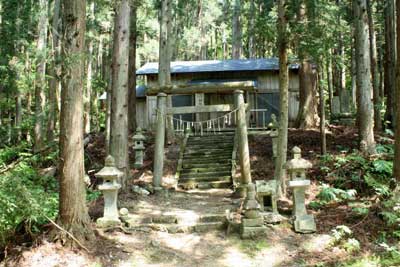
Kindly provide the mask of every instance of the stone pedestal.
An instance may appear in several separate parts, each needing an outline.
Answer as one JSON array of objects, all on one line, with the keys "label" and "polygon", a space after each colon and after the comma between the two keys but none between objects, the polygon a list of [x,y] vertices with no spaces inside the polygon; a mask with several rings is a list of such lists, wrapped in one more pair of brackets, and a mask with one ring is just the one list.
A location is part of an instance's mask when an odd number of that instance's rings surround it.
[{"label": "stone pedestal", "polygon": [[104,180],[103,184],[99,185],[99,190],[102,191],[104,199],[104,210],[103,217],[99,218],[96,222],[97,226],[103,228],[115,226],[120,224],[119,215],[117,205],[118,190],[121,188],[121,185],[117,182],[119,178],[123,176],[123,173],[116,168],[114,158],[111,156],[107,156],[105,163],[105,167],[94,175],[98,178]]},{"label": "stone pedestal", "polygon": [[[277,205],[276,188],[276,182],[275,180],[272,180],[268,181],[256,181],[256,198],[260,204],[262,212],[263,211],[267,211],[268,209],[274,213],[278,213]],[[265,206],[265,198],[270,198],[271,205],[268,207]]]},{"label": "stone pedestal", "polygon": [[288,183],[289,188],[292,188],[293,192],[293,201],[294,205],[293,210],[293,215],[295,219],[294,224],[295,231],[301,233],[311,233],[316,231],[316,226],[313,215],[307,214],[305,203],[305,191],[310,185],[310,180],[306,179],[305,171],[313,166],[309,161],[301,158],[301,150],[297,147],[292,148],[293,155],[293,159],[287,162],[286,167],[287,170],[291,179]]},{"label": "stone pedestal", "polygon": [[254,184],[250,183],[248,186],[246,199],[244,200],[243,207],[243,212],[244,216],[242,220],[240,228],[240,232],[241,238],[253,238],[260,237],[265,234],[267,229],[264,225],[264,221],[262,215],[261,217],[260,210],[261,206],[256,199],[256,192]]},{"label": "stone pedestal", "polygon": [[134,168],[140,168],[143,166],[144,152],[145,149],[144,142],[146,139],[142,132],[142,130],[139,126],[136,131],[136,133],[133,137],[135,154],[135,159]]}]

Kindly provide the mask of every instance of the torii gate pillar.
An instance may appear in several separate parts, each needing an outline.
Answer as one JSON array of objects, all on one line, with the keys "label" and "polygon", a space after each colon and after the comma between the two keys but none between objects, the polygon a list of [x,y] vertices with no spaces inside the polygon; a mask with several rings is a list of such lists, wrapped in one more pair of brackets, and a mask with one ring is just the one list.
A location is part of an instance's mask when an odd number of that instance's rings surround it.
[{"label": "torii gate pillar", "polygon": [[164,166],[164,150],[165,136],[166,108],[167,94],[163,93],[159,93],[157,96],[157,123],[156,128],[155,147],[154,156],[153,179],[153,184],[155,192],[162,190],[163,164]]}]

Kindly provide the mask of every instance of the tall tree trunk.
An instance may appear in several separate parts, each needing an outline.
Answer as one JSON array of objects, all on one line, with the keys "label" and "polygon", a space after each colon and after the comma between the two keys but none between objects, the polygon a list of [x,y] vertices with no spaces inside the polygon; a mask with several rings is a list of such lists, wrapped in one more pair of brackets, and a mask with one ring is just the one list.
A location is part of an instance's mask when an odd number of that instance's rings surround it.
[{"label": "tall tree trunk", "polygon": [[280,197],[286,194],[286,173],[284,168],[287,158],[288,125],[288,97],[289,81],[288,58],[287,47],[288,49],[288,36],[286,14],[286,0],[278,0],[278,19],[277,24],[279,40],[278,38],[279,62],[279,77],[280,99],[280,109],[279,132],[277,155],[275,167],[275,177],[278,185],[277,192]]},{"label": "tall tree trunk", "polygon": [[[171,69],[170,71],[171,51],[170,45],[171,37],[171,0],[162,0],[161,8],[160,29],[159,56],[159,67],[158,80],[160,91],[161,93],[171,86]],[[165,114],[167,95],[162,93],[157,96],[157,125],[155,143],[154,162],[153,173],[154,171],[153,180],[153,184],[156,189],[160,191],[162,184],[164,162],[164,155],[165,133]]]},{"label": "tall tree trunk", "polygon": [[[82,56],[85,48],[84,42],[85,28],[85,17],[86,9],[85,0],[63,0],[63,39],[62,60],[63,64],[62,73],[62,102],[60,120],[60,191],[59,214],[59,222],[61,226],[79,240],[84,241],[95,236],[90,226],[90,220],[86,204],[86,191],[84,181],[84,158],[83,135],[83,90],[84,60]],[[62,241],[71,238],[62,231],[59,235]]]},{"label": "tall tree trunk", "polygon": [[[319,121],[318,110],[317,93],[317,89],[313,71],[312,66],[308,59],[308,54],[302,50],[300,44],[298,44],[299,56],[301,61],[301,65],[299,73],[300,86],[299,93],[300,98],[299,103],[299,109],[296,126],[303,129],[317,128]],[[298,16],[297,22],[301,25],[307,25],[307,13],[305,1],[301,1],[299,5],[298,12]],[[300,43],[301,36],[299,40]]]},{"label": "tall tree trunk", "polygon": [[240,17],[241,11],[241,0],[235,0],[233,11],[232,32],[232,58],[234,59],[238,59],[241,57],[242,53],[242,38],[241,21]]},{"label": "tall tree trunk", "polygon": [[[318,84],[319,88],[320,108],[320,124],[321,144],[321,155],[325,155],[327,151],[326,145],[326,141],[325,112],[325,102],[323,81],[324,80],[323,73],[323,68],[319,66],[318,75],[318,80],[319,80]],[[323,64],[319,65],[322,66],[322,65]]]},{"label": "tall tree trunk", "polygon": [[46,83],[46,57],[47,35],[48,28],[47,26],[48,4],[48,0],[40,0],[39,3],[40,7],[39,8],[40,12],[39,19],[38,30],[39,34],[37,42],[37,53],[36,57],[37,63],[36,77],[35,94],[35,113],[34,142],[34,150],[38,151],[42,149],[44,142],[43,130],[44,118],[45,93]]},{"label": "tall tree trunk", "polygon": [[250,0],[250,4],[249,19],[248,17],[249,22],[248,35],[249,33],[248,48],[249,59],[255,58],[255,43],[254,36],[255,28],[254,30],[255,25],[256,13],[255,3],[254,0]]},{"label": "tall tree trunk", "polygon": [[[393,175],[397,182],[397,188],[400,184],[400,105],[397,103],[396,117],[397,121],[395,129],[395,154],[393,162]],[[396,102],[399,103],[400,99],[400,1],[398,0],[396,2],[397,18],[396,16],[397,44],[397,66],[396,70],[397,74],[396,93]]]},{"label": "tall tree trunk", "polygon": [[333,89],[332,72],[332,61],[330,57],[327,61],[327,68],[326,66],[327,76],[328,87],[329,97],[329,106],[330,114],[332,117],[333,109]]},{"label": "tall tree trunk", "polygon": [[208,46],[207,37],[206,26],[204,23],[203,3],[203,1],[202,0],[198,0],[198,15],[197,13],[198,21],[198,26],[200,29],[200,48],[199,59],[202,60],[206,60],[207,58],[207,44]]},{"label": "tall tree trunk", "polygon": [[375,27],[373,17],[373,12],[371,0],[367,0],[367,8],[368,16],[369,32],[370,46],[371,68],[372,79],[373,93],[374,115],[374,126],[376,130],[380,131],[382,128],[382,124],[380,112],[380,102],[379,81],[379,77],[377,59],[376,35],[375,31]]},{"label": "tall tree trunk", "polygon": [[17,132],[16,133],[16,139],[15,139],[18,143],[21,139],[21,130],[22,114],[22,98],[20,90],[17,90],[15,100],[15,127]]},{"label": "tall tree trunk", "polygon": [[386,104],[385,121],[389,121],[392,122],[392,125],[388,127],[393,127],[394,112],[395,104],[394,100],[395,86],[395,62],[396,58],[395,53],[395,32],[394,19],[395,15],[394,8],[394,0],[387,0],[385,7],[385,47],[384,80],[384,84],[386,99]]},{"label": "tall tree trunk", "polygon": [[358,124],[360,140],[360,149],[365,153],[370,155],[376,153],[373,126],[373,115],[374,111],[371,99],[371,91],[372,87],[371,82],[371,74],[368,35],[368,22],[367,5],[366,0],[353,1],[355,18],[355,34],[356,44],[357,66],[357,84],[358,88],[357,92],[358,120]]},{"label": "tall tree trunk", "polygon": [[54,141],[54,137],[57,123],[58,109],[58,94],[60,82],[59,79],[59,62],[60,50],[59,42],[60,8],[60,0],[55,0],[53,10],[53,18],[51,32],[52,30],[52,61],[51,66],[48,71],[50,77],[49,86],[49,111],[47,125],[47,141],[50,142]]},{"label": "tall tree trunk", "polygon": [[[91,112],[91,102],[92,90],[93,68],[93,57],[94,41],[92,36],[90,36],[89,39],[88,49],[87,66],[86,89],[84,93],[84,133],[86,134],[90,133],[91,129],[91,125],[90,124],[91,120],[90,116]],[[95,16],[94,11],[95,13],[95,3],[93,0],[90,4],[90,13],[89,15],[90,21],[94,21],[95,17],[93,16]],[[92,29],[89,30],[92,31]]]},{"label": "tall tree trunk", "polygon": [[130,7],[129,0],[121,0],[118,3],[114,29],[115,33],[114,38],[112,73],[112,93],[111,116],[110,154],[115,158],[116,166],[125,174],[121,179],[121,184],[125,190],[129,171],[128,144],[128,96],[129,74],[129,49],[130,27]]},{"label": "tall tree trunk", "polygon": [[133,2],[131,9],[131,19],[130,32],[129,67],[129,101],[128,115],[129,133],[132,134],[135,132],[136,126],[136,49],[137,27],[136,29],[137,11],[136,2]]}]

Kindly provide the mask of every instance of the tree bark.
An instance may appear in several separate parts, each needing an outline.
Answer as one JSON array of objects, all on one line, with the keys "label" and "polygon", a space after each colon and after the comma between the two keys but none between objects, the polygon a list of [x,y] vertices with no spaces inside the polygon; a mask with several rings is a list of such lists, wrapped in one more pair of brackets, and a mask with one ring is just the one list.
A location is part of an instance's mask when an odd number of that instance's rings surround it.
[{"label": "tree bark", "polygon": [[289,81],[288,58],[287,47],[288,49],[288,37],[286,13],[286,0],[278,0],[278,19],[277,24],[279,40],[278,38],[279,62],[279,77],[280,99],[279,133],[277,153],[277,157],[275,167],[275,177],[278,186],[277,193],[280,197],[286,194],[286,173],[284,168],[287,158],[288,125],[288,97]]},{"label": "tree bark", "polygon": [[396,57],[395,54],[395,28],[393,20],[395,16],[394,7],[394,0],[387,0],[385,7],[385,46],[384,79],[384,84],[386,99],[386,104],[385,121],[388,121],[392,123],[392,125],[388,125],[389,129],[393,127],[393,123],[395,106],[394,98],[395,98],[395,64]]},{"label": "tree bark", "polygon": [[370,155],[376,153],[373,129],[373,115],[374,113],[371,98],[371,91],[372,87],[371,82],[371,74],[368,35],[368,18],[366,0],[353,1],[354,8],[355,20],[356,57],[357,55],[357,84],[358,88],[357,93],[358,119],[359,117],[358,124],[360,140],[360,149],[366,154]]},{"label": "tree bark", "polygon": [[136,26],[137,14],[136,2],[132,3],[131,12],[130,38],[129,51],[129,99],[128,104],[129,102],[128,114],[129,134],[134,134],[136,127],[136,46],[137,30]]},{"label": "tree bark", "polygon": [[234,59],[238,59],[241,57],[242,53],[242,39],[241,22],[240,18],[241,10],[241,0],[235,0],[234,6],[233,9],[232,32],[232,58]]},{"label": "tree bark", "polygon": [[[91,101],[92,89],[93,67],[93,57],[94,41],[92,36],[89,36],[89,38],[87,62],[86,61],[87,66],[86,89],[84,93],[84,132],[85,134],[89,134],[91,130]],[[89,19],[94,22],[95,3],[93,0],[90,4],[90,10]],[[92,31],[92,29],[89,30]]]},{"label": "tree bark", "polygon": [[37,66],[36,73],[35,100],[35,116],[34,139],[34,151],[36,152],[42,149],[44,142],[43,130],[44,118],[45,93],[46,85],[46,56],[47,36],[48,26],[47,28],[48,12],[48,0],[39,0],[39,8],[40,12],[39,19],[38,30],[39,34],[37,42],[37,47],[36,62]]},{"label": "tree bark", "polygon": [[368,23],[369,27],[370,50],[371,64],[372,83],[373,89],[373,93],[374,115],[374,124],[375,130],[379,131],[382,130],[382,124],[380,110],[380,102],[379,81],[379,77],[377,59],[376,35],[375,31],[375,27],[373,17],[373,12],[371,0],[367,0]]},{"label": "tree bark", "polygon": [[[59,224],[81,242],[94,237],[93,231],[90,227],[90,220],[86,204],[86,191],[84,181],[84,159],[83,136],[83,90],[84,60],[82,56],[85,48],[84,42],[85,26],[85,13],[86,9],[85,0],[63,0],[63,39],[62,60],[63,64],[62,69],[62,100],[60,120],[60,191],[59,214]],[[63,243],[70,237],[62,231],[58,236]]]},{"label": "tree bark", "polygon": [[55,0],[53,10],[53,19],[51,31],[52,31],[52,61],[51,66],[48,71],[50,76],[49,87],[49,111],[47,125],[47,141],[50,142],[54,141],[55,134],[57,122],[58,112],[59,111],[58,106],[59,87],[60,83],[59,78],[59,65],[60,49],[59,42],[60,8],[60,0]]},{"label": "tree bark", "polygon": [[114,49],[113,47],[112,90],[111,117],[110,154],[114,157],[118,169],[124,173],[123,177],[121,179],[122,188],[125,189],[129,171],[128,144],[128,96],[129,74],[129,49],[130,27],[130,7],[129,0],[122,0],[118,3],[115,21]]},{"label": "tree bark", "polygon": [[[160,91],[167,91],[171,86],[171,73],[170,69],[171,53],[170,45],[171,31],[171,0],[162,0],[161,13],[159,52],[159,69],[158,80]],[[164,157],[165,131],[165,111],[167,104],[167,95],[163,93],[159,93],[157,97],[157,124],[155,144],[153,175],[153,185],[157,191],[161,189],[162,184]]]},{"label": "tree bark", "polygon": [[[397,108],[396,113],[396,117],[397,121],[395,129],[395,154],[393,162],[393,175],[397,182],[397,186],[399,186],[400,178],[400,106],[399,104],[395,107]],[[396,73],[397,71],[396,96],[396,102],[399,103],[400,99],[400,43],[400,1],[397,1],[396,3],[397,17],[396,22],[397,28],[396,26],[397,32],[397,66]]]},{"label": "tree bark", "polygon": [[248,32],[249,36],[248,45],[248,51],[249,57],[250,59],[255,58],[255,42],[254,33],[255,31],[254,26],[255,28],[256,10],[254,0],[250,0],[250,4],[249,19],[248,17],[249,23],[249,27]]}]

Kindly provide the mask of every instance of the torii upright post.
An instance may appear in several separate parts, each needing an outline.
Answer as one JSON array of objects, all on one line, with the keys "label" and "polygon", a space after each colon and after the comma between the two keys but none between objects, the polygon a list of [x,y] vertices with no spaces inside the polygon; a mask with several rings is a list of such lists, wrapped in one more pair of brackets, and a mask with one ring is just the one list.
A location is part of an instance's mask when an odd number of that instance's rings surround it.
[{"label": "torii upright post", "polygon": [[155,143],[154,162],[153,183],[154,189],[156,192],[161,190],[163,172],[164,154],[165,130],[166,103],[167,95],[164,93],[159,93],[157,96],[157,117],[156,134]]},{"label": "torii upright post", "polygon": [[[235,101],[236,109],[238,109],[237,122],[237,134],[239,146],[239,158],[241,170],[241,176],[239,190],[242,191],[247,188],[248,184],[251,183],[251,173],[249,152],[248,139],[248,134],[246,120],[246,108],[244,100],[244,94],[242,90],[235,90]],[[244,192],[239,192],[243,196]]]}]

